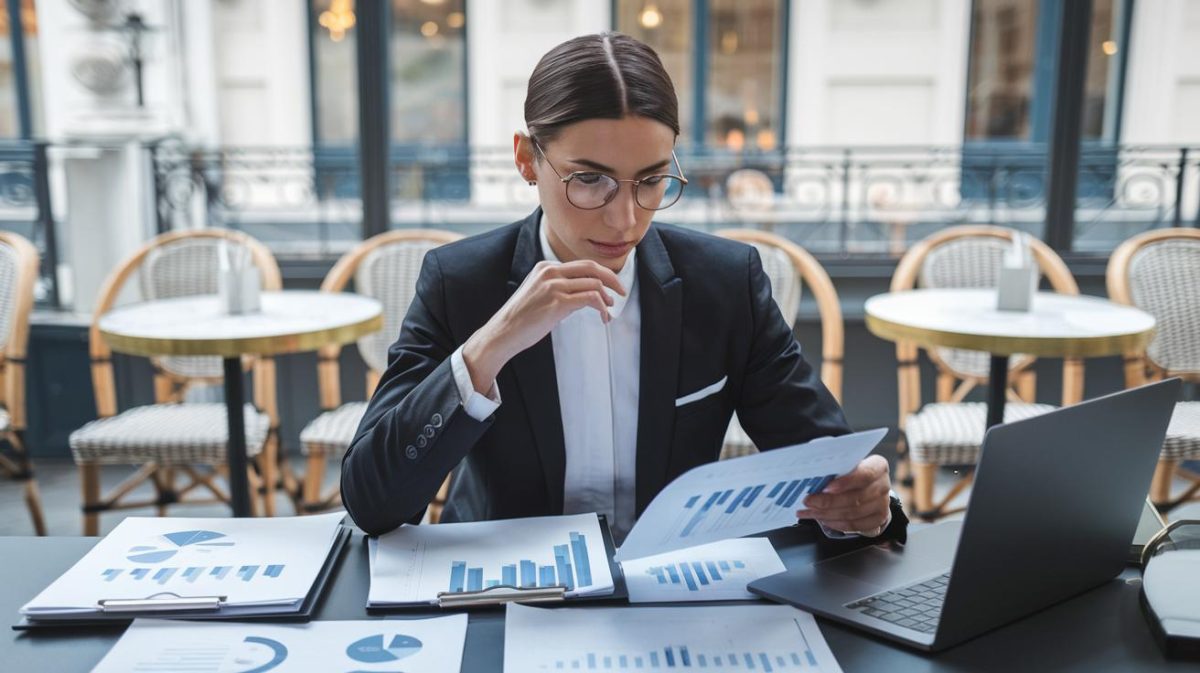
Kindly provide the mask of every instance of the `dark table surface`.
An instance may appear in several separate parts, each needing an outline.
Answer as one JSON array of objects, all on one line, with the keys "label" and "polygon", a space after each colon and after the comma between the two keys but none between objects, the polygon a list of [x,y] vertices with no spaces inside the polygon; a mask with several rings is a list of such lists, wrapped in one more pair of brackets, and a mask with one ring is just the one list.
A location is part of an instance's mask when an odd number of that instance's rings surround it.
[{"label": "dark table surface", "polygon": [[[1117,579],[1077,597],[937,655],[921,654],[819,618],[820,627],[840,664],[849,673],[860,671],[1104,671],[1138,672],[1198,670],[1196,663],[1166,661],[1154,641],[1138,605],[1138,573],[1130,569]],[[9,631],[0,642],[0,671],[16,673],[51,671],[64,673],[89,671],[119,638],[122,628],[73,628],[25,632]],[[19,608],[67,569],[97,542],[97,538],[58,538],[0,537],[0,559],[5,569],[5,580],[0,583],[0,610],[12,624],[17,621]],[[318,619],[337,620],[385,618],[365,610],[369,581],[367,549],[361,534],[355,533],[318,610]],[[462,670],[471,673],[502,672],[504,624],[501,610],[485,610],[471,613]],[[774,532],[770,537],[788,567],[843,552],[855,543],[825,541],[819,532],[796,527]],[[439,610],[401,614],[401,618],[435,616]]]}]

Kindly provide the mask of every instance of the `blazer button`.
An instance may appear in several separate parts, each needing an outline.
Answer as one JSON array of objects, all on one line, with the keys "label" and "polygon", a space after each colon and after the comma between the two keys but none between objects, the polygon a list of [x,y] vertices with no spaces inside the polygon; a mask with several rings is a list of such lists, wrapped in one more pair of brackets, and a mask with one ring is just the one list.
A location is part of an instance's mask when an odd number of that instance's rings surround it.
[{"label": "blazer button", "polygon": [[432,439],[435,434],[434,428],[430,425],[426,425],[424,428],[423,433],[426,438]]},{"label": "blazer button", "polygon": [[431,418],[431,423],[434,428],[440,428],[443,423],[443,416],[439,413],[434,413]]},{"label": "blazer button", "polygon": [[417,447],[421,448],[425,448],[427,444],[427,440],[425,436],[422,435],[417,438],[416,443]]},{"label": "blazer button", "polygon": [[417,448],[411,445],[407,445],[405,452],[405,455],[411,460],[416,460],[419,454]]}]

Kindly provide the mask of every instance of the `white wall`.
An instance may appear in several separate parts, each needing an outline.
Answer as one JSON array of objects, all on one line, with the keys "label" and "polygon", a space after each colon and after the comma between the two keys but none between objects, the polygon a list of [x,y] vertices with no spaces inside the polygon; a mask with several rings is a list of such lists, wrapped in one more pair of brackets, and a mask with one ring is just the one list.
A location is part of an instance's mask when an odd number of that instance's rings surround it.
[{"label": "white wall", "polygon": [[212,9],[211,30],[212,53],[217,107],[217,141],[223,145],[258,146],[306,146],[311,144],[311,116],[309,82],[307,3],[296,0],[210,0]]},{"label": "white wall", "polygon": [[1135,3],[1124,103],[1122,142],[1136,144],[1183,143],[1200,144],[1200,0],[1155,0]]},{"label": "white wall", "polygon": [[970,14],[970,3],[962,0],[795,0],[792,5],[789,36],[788,145],[884,144],[889,145],[925,144],[956,145],[962,141]]}]

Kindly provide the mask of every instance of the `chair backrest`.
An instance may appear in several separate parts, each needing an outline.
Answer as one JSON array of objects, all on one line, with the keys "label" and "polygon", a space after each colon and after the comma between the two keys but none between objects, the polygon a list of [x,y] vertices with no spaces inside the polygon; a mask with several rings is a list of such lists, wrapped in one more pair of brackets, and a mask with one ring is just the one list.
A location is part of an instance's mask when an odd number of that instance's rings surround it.
[{"label": "chair backrest", "polygon": [[[100,417],[116,414],[115,385],[111,363],[111,351],[99,331],[99,319],[124,297],[143,301],[217,293],[218,251],[222,245],[246,248],[251,262],[259,272],[263,291],[276,291],[282,288],[280,271],[274,258],[267,247],[244,233],[222,229],[203,229],[167,233],[157,236],[120,263],[103,283],[93,315],[90,333],[93,381]],[[156,399],[162,403],[174,397],[173,389],[194,380],[213,381],[222,378],[221,360],[216,357],[172,357],[152,358],[156,368]],[[128,283],[136,275],[136,284]]]},{"label": "chair backrest", "polygon": [[795,243],[769,232],[743,229],[729,229],[716,232],[716,235],[750,244],[758,250],[772,287],[772,293],[787,324],[792,328],[798,316],[803,286],[807,285],[817,303],[822,332],[822,355],[821,378],[833,395],[840,401],[842,389],[842,361],[844,349],[844,327],[840,304],[835,288],[826,271],[812,255]]},{"label": "chair backrest", "polygon": [[34,301],[34,290],[38,273],[39,257],[35,247],[26,239],[16,233],[0,232],[0,401],[9,413],[11,429],[18,431],[25,430],[25,374],[24,367],[29,331],[29,320]]},{"label": "chair backrest", "polygon": [[[422,262],[427,252],[446,243],[458,240],[463,236],[452,232],[428,229],[388,231],[366,240],[344,255],[330,271],[320,287],[323,291],[342,292],[352,280],[355,292],[378,299],[383,305],[384,328],[357,341],[358,351],[368,367],[367,393],[369,397],[387,364],[387,351],[396,338],[414,296]],[[340,391],[337,361],[341,346],[329,346],[320,350],[320,383],[322,407],[327,410],[340,406]]]},{"label": "chair backrest", "polygon": [[1111,257],[1107,269],[1107,287],[1110,298],[1117,302],[1137,307],[1153,315],[1157,322],[1155,335],[1144,353],[1127,354],[1127,385],[1139,385],[1145,381],[1145,365],[1149,364],[1160,375],[1180,376],[1195,381],[1200,379],[1200,229],[1169,228],[1149,231],[1131,238],[1118,247]]},{"label": "chair backrest", "polygon": [[745,168],[732,172],[726,179],[725,185],[727,197],[731,206],[736,210],[750,212],[762,212],[770,209],[775,197],[774,186],[769,176],[761,170]]},{"label": "chair backrest", "polygon": [[[965,225],[946,228],[910,247],[898,264],[890,285],[891,292],[922,288],[993,288],[997,286],[1004,254],[1011,246],[1017,230],[989,225]],[[958,401],[973,387],[987,380],[990,359],[987,353],[957,349],[937,348],[926,351],[939,370],[938,401]],[[1028,237],[1031,251],[1041,273],[1056,293],[1075,295],[1079,293],[1077,283],[1061,258],[1042,241]],[[901,423],[920,406],[919,370],[916,365],[917,347],[912,343],[898,342],[897,355],[900,366]],[[1064,362],[1063,404],[1078,402],[1082,397],[1082,366],[1076,359]],[[1011,358],[1010,369],[1019,372],[1027,371],[1035,360],[1031,357]],[[1032,397],[1031,385],[1026,387],[1026,396]]]}]

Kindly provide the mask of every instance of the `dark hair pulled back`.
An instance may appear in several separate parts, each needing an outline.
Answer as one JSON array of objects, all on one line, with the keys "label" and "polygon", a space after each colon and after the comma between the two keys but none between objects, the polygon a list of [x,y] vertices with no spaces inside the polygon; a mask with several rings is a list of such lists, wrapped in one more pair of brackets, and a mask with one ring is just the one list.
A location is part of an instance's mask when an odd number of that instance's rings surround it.
[{"label": "dark hair pulled back", "polygon": [[566,125],[590,119],[620,119],[629,115],[641,116],[661,122],[679,134],[678,101],[672,82],[656,52],[649,46],[625,34],[607,32],[573,38],[555,47],[543,56],[530,76],[524,108],[526,126],[531,137],[543,145],[552,141]]}]

